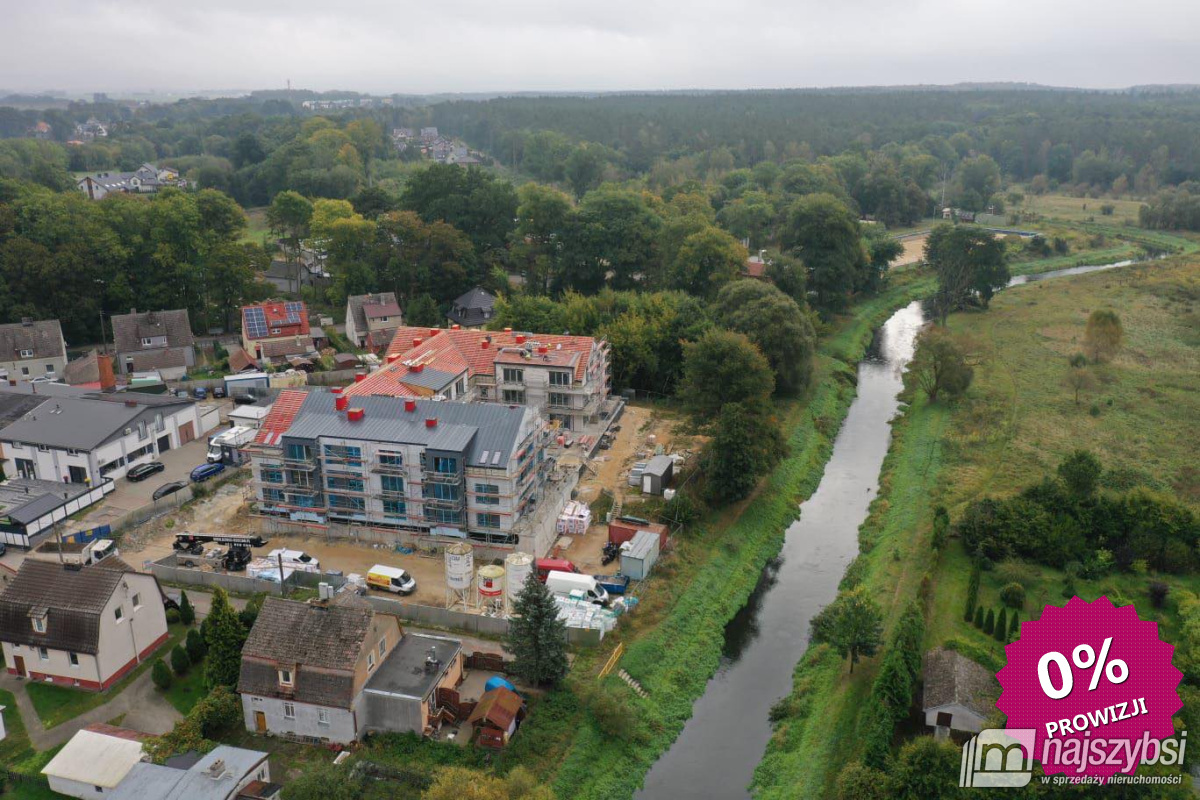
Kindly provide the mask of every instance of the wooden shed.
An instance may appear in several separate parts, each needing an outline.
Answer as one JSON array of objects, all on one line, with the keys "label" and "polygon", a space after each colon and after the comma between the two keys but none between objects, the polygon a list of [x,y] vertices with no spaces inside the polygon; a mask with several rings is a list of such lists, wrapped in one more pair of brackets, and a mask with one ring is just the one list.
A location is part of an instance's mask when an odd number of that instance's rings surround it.
[{"label": "wooden shed", "polygon": [[504,687],[496,687],[483,694],[468,719],[468,723],[476,730],[476,742],[481,746],[499,749],[505,746],[525,716],[524,702],[518,694]]}]

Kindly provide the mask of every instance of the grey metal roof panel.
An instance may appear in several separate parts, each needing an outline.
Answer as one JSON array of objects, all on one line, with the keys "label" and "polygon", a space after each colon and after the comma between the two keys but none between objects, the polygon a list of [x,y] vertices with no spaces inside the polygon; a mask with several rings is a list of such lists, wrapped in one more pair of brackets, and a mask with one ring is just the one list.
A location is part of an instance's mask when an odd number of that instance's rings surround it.
[{"label": "grey metal roof panel", "polygon": [[[428,695],[452,660],[462,649],[461,642],[451,638],[407,633],[370,678],[365,687],[366,692],[379,692],[421,699]],[[426,659],[431,653],[438,662],[438,669],[426,669]]]},{"label": "grey metal roof panel", "polygon": [[660,477],[671,471],[675,463],[669,456],[663,455],[652,457],[646,464],[642,474],[652,474]]},{"label": "grey metal roof panel", "polygon": [[82,398],[61,397],[49,399],[0,431],[0,440],[14,442],[26,442],[60,448],[91,450],[131,425],[145,409],[140,405],[131,408],[123,403],[98,402]]},{"label": "grey metal roof panel", "polygon": [[[336,411],[332,394],[310,393],[284,437],[315,440],[321,437],[410,444],[465,453],[468,465],[483,466],[482,453],[501,454],[499,465],[506,463],[520,442],[526,416],[533,413],[524,407],[511,407],[498,404],[473,404],[417,399],[415,412],[405,412],[405,398],[370,396],[356,396],[351,399],[351,407],[364,409],[364,419],[351,422],[344,413]],[[430,418],[438,419],[436,427],[428,427],[425,421]]]},{"label": "grey metal roof panel", "polygon": [[452,373],[427,367],[420,372],[409,372],[403,376],[402,382],[409,385],[422,387],[435,391],[441,390],[453,382],[459,373]]},{"label": "grey metal roof panel", "polygon": [[[168,794],[160,796],[165,800],[226,800],[235,796],[235,788],[268,757],[268,753],[223,745],[218,745],[184,773]],[[223,763],[224,768],[218,777],[212,777],[209,773],[210,768],[219,761]],[[140,800],[152,800],[159,795],[143,796]]]},{"label": "grey metal roof panel", "polygon": [[120,784],[107,794],[108,800],[148,800],[152,798],[166,798],[186,773],[186,771],[141,761],[132,767]]}]

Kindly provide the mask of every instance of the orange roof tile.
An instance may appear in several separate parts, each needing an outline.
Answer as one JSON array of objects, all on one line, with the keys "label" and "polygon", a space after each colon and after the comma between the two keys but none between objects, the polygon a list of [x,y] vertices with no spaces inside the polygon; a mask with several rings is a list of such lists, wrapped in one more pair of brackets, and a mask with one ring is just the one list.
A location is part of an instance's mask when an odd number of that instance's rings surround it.
[{"label": "orange roof tile", "polygon": [[288,430],[308,395],[306,391],[294,389],[289,389],[281,392],[263,422],[254,441],[260,444],[274,445],[278,443],[278,438]]}]

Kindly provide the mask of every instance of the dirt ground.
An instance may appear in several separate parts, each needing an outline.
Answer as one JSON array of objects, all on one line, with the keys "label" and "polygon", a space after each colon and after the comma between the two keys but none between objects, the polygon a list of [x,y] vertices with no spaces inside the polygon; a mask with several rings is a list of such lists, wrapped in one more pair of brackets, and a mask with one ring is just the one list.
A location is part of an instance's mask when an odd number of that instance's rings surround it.
[{"label": "dirt ground", "polygon": [[889,267],[893,268],[915,264],[923,260],[924,256],[924,248],[927,236],[923,235],[905,239],[901,241],[904,249],[900,256],[891,262]]}]

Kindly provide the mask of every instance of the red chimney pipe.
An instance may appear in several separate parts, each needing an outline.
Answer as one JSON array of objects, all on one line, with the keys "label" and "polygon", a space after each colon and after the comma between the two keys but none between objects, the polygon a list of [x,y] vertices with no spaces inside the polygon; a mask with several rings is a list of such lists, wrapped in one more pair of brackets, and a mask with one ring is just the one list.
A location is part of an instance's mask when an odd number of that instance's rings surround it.
[{"label": "red chimney pipe", "polygon": [[486,339],[482,339],[480,343],[481,349],[488,349],[490,345],[489,341]]},{"label": "red chimney pipe", "polygon": [[518,345],[524,344],[526,339],[525,335],[521,334],[516,334],[515,340]]},{"label": "red chimney pipe", "polygon": [[410,372],[415,373],[421,373],[424,368],[424,364],[419,363],[411,366],[410,368]]},{"label": "red chimney pipe", "polygon": [[102,392],[115,392],[116,382],[111,356],[104,354],[97,354],[97,365],[100,387]]},{"label": "red chimney pipe", "polygon": [[420,337],[414,337],[412,340],[412,347],[418,347],[423,343],[423,339]]},{"label": "red chimney pipe", "polygon": [[415,411],[416,407],[416,401],[412,399],[406,399],[404,403],[404,407],[405,411],[410,413]]},{"label": "red chimney pipe", "polygon": [[427,428],[435,428],[438,423],[436,418],[426,418],[425,423]]},{"label": "red chimney pipe", "polygon": [[511,334],[513,329],[510,327],[505,327],[503,332]]},{"label": "red chimney pipe", "polygon": [[451,327],[452,330],[461,330],[461,325],[459,324],[453,324]]},{"label": "red chimney pipe", "polygon": [[349,397],[340,395],[335,397],[335,410],[340,412],[347,410]]},{"label": "red chimney pipe", "polygon": [[428,334],[430,338],[436,335],[441,331],[437,328],[428,328]]},{"label": "red chimney pipe", "polygon": [[400,359],[400,354],[392,354],[387,356],[386,361],[389,365],[393,363]]},{"label": "red chimney pipe", "polygon": [[334,395],[338,395],[342,394],[344,390],[343,387],[335,387],[330,390]]},{"label": "red chimney pipe", "polygon": [[347,413],[347,417],[349,421],[361,421],[364,417],[364,410],[361,408],[350,408]]},{"label": "red chimney pipe", "polygon": [[355,382],[358,383],[364,381],[367,377],[366,373],[359,372],[355,374]]},{"label": "red chimney pipe", "polygon": [[548,354],[548,346],[542,345],[537,348],[538,354]]}]

